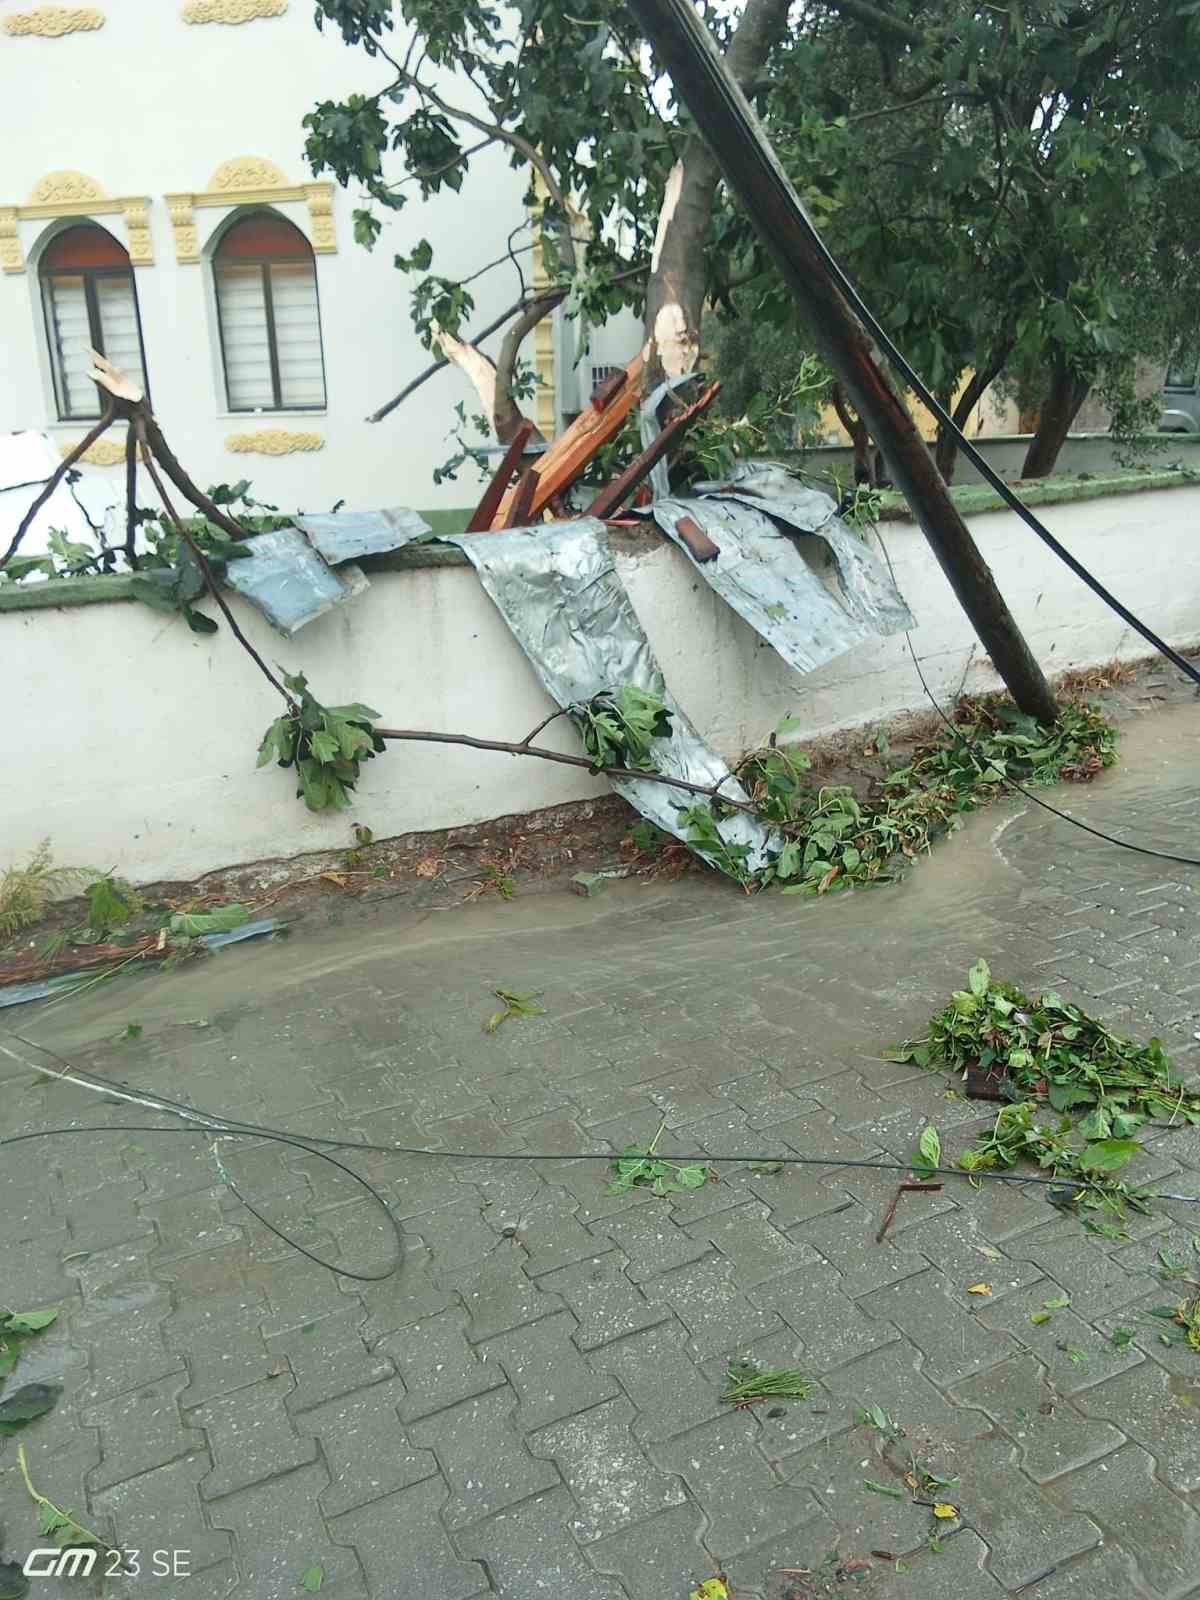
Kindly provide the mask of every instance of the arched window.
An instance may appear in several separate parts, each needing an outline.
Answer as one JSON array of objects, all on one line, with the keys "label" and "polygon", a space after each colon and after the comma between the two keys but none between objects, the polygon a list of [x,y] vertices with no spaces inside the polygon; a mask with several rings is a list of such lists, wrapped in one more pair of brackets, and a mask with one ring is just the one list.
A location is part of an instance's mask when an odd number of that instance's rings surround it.
[{"label": "arched window", "polygon": [[91,365],[88,351],[92,347],[146,389],[146,370],[135,282],[128,253],[110,233],[94,223],[73,225],[55,236],[43,253],[39,268],[46,330],[59,419],[64,420],[99,418],[102,411],[100,392],[87,375]]},{"label": "arched window", "polygon": [[212,258],[228,406],[231,411],[282,410],[324,408],[326,395],[314,253],[306,238],[293,224],[273,213],[254,213],[235,222],[223,235]]}]

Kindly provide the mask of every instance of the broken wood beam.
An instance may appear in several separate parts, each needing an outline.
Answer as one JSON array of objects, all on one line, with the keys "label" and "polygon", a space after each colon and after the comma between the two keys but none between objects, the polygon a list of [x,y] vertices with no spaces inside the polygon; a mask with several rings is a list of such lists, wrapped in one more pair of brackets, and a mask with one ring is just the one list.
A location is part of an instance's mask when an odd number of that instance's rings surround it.
[{"label": "broken wood beam", "polygon": [[703,563],[717,559],[720,553],[719,548],[691,517],[686,515],[677,519],[675,524],[677,535],[697,563]]},{"label": "broken wood beam", "polygon": [[623,389],[628,380],[628,373],[623,370],[612,374],[597,387],[591,398],[590,404],[596,412],[604,411],[618,393]]},{"label": "broken wood beam", "polygon": [[517,467],[534,428],[533,422],[526,417],[521,422],[465,529],[467,533],[486,531],[491,529],[499,505]]},{"label": "broken wood beam", "polygon": [[[557,496],[563,494],[585,469],[597,452],[615,437],[640,397],[644,356],[639,352],[625,368],[626,382],[605,408],[598,413],[589,405],[562,434],[557,437],[538,460],[538,479],[529,515],[536,516]],[[507,519],[515,490],[509,490],[499,508],[493,527],[511,526]]]},{"label": "broken wood beam", "polygon": [[505,519],[498,525],[505,529],[527,525],[533,520],[532,507],[538,482],[538,473],[534,467],[530,465],[522,474],[509,501]]},{"label": "broken wood beam", "polygon": [[602,519],[612,514],[649,474],[653,468],[691,423],[711,405],[720,389],[720,382],[716,381],[707,387],[696,401],[668,421],[656,438],[609,484],[603,488],[586,510],[585,515]]}]

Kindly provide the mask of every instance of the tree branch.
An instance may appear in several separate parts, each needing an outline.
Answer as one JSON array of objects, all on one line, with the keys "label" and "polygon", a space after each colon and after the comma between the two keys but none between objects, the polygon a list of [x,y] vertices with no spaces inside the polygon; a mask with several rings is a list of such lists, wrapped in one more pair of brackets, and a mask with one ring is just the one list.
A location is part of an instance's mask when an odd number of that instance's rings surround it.
[{"label": "tree branch", "polygon": [[[509,307],[484,328],[463,342],[478,345],[528,306],[544,302],[550,310],[566,298],[569,289],[565,285],[544,291],[533,301],[520,300]],[[399,393],[365,419],[368,423],[377,423],[384,419],[414,392],[451,363],[443,357],[432,363],[407,384]],[[647,263],[615,275],[611,282],[620,283],[644,276],[650,270]]]},{"label": "tree branch", "polygon": [[296,710],[295,699],[275,675],[242,631],[220,589],[210,564],[200,546],[173,507],[154,462],[154,456],[149,448],[144,411],[139,411],[136,418],[137,435],[145,448],[145,464],[169,518],[179,535],[186,543],[199,567],[210,595],[222,613],[233,635],[254,661],[262,673],[284,699],[292,711]]},{"label": "tree branch", "polygon": [[699,785],[661,773],[608,766],[598,766],[590,759],[549,750],[526,743],[520,744],[476,738],[471,736],[428,731],[394,729],[375,726],[373,730],[376,735],[386,740],[429,742],[460,745],[518,756],[524,755],[585,769],[594,775],[653,782],[676,788],[688,793],[714,799],[731,808],[756,816],[754,806],[719,793],[721,785],[727,778],[712,786]]},{"label": "tree branch", "polygon": [[114,420],[115,408],[112,400],[106,396],[105,410],[100,420],[70,452],[46,481],[41,493],[36,497],[21,520],[5,552],[0,558],[0,572],[4,569],[17,550],[38,513],[75,463],[106,430]]},{"label": "tree branch", "polygon": [[864,0],[824,0],[825,4],[838,13],[861,23],[871,32],[895,39],[914,48],[918,48],[931,42],[926,34],[911,24],[884,11]]}]

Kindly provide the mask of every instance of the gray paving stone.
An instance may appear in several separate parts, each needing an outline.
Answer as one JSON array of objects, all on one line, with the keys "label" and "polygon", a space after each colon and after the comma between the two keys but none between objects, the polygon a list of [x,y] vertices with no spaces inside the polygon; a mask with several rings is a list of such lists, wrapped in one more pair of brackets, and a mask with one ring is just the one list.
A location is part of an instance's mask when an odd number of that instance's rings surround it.
[{"label": "gray paving stone", "polygon": [[663,1321],[669,1314],[664,1306],[651,1304],[626,1274],[628,1259],[621,1250],[613,1249],[603,1254],[545,1275],[539,1282],[539,1289],[551,1291],[568,1305],[578,1322],[573,1341],[581,1351],[592,1350],[623,1336]]},{"label": "gray paving stone", "polygon": [[1040,1593],[1041,1600],[1144,1600],[1151,1593],[1138,1582],[1137,1567],[1132,1557],[1106,1537],[1103,1546],[1069,1562],[1059,1564],[1031,1593]]},{"label": "gray paving stone", "polygon": [[558,1600],[626,1600],[620,1583],[596,1573],[581,1554],[566,1527],[574,1512],[570,1497],[563,1488],[539,1494],[492,1517],[486,1524],[462,1531],[456,1542],[468,1554],[485,1560],[498,1600],[526,1600],[529,1596],[544,1593]]},{"label": "gray paving stone", "polygon": [[562,1482],[552,1463],[531,1457],[517,1432],[513,1394],[506,1389],[463,1402],[409,1427],[409,1438],[416,1446],[433,1450],[453,1493],[441,1513],[449,1529],[459,1529]]},{"label": "gray paving stone", "polygon": [[687,1354],[687,1333],[673,1317],[659,1325],[605,1345],[592,1353],[589,1362],[594,1369],[613,1375],[633,1401],[638,1415],[633,1428],[637,1437],[649,1440],[666,1439],[720,1413],[717,1387],[704,1383],[699,1370]]},{"label": "gray paving stone", "polygon": [[[895,1339],[895,1329],[886,1322],[864,1314],[859,1304],[842,1292],[840,1273],[820,1260],[752,1290],[750,1295],[759,1306],[775,1310],[800,1339],[806,1367],[814,1375],[820,1375]],[[887,1315],[886,1309],[878,1314],[880,1318]]]},{"label": "gray paving stone", "polygon": [[652,1446],[653,1457],[665,1470],[680,1474],[709,1519],[705,1545],[726,1561],[741,1551],[762,1543],[768,1536],[803,1522],[814,1511],[813,1502],[807,1492],[779,1481],[757,1448],[758,1429],[752,1417],[734,1410],[669,1442]]},{"label": "gray paving stone", "polygon": [[481,1356],[502,1368],[520,1399],[517,1421],[522,1432],[540,1428],[592,1406],[616,1393],[616,1386],[610,1378],[588,1366],[572,1339],[577,1326],[569,1311],[554,1314],[511,1333],[491,1338],[481,1348]]},{"label": "gray paving stone", "polygon": [[528,1253],[527,1272],[534,1277],[601,1254],[610,1247],[607,1240],[588,1231],[577,1218],[577,1202],[569,1192],[547,1189],[543,1201],[522,1210],[517,1227],[517,1238]]},{"label": "gray paving stone", "polygon": [[433,1271],[440,1274],[481,1261],[501,1245],[500,1235],[486,1222],[478,1198],[458,1198],[456,1203],[425,1212],[407,1223],[405,1231],[410,1238],[419,1237],[431,1252]]},{"label": "gray paving stone", "polygon": [[988,1419],[967,1400],[955,1405],[924,1375],[924,1354],[907,1339],[900,1339],[828,1374],[822,1384],[831,1394],[861,1410],[878,1404],[922,1449],[947,1443],[966,1444],[988,1431]]},{"label": "gray paving stone", "polygon": [[889,1235],[878,1242],[879,1219],[857,1202],[848,1201],[845,1208],[805,1222],[790,1230],[789,1237],[812,1248],[839,1272],[841,1292],[853,1299],[926,1270],[928,1262],[925,1256]]},{"label": "gray paving stone", "polygon": [[713,1246],[731,1263],[733,1280],[742,1288],[753,1287],[820,1260],[818,1253],[810,1244],[795,1239],[775,1228],[768,1220],[770,1207],[751,1203],[690,1226],[687,1231],[694,1238],[706,1241]]},{"label": "gray paving stone", "polygon": [[269,1310],[262,1323],[263,1336],[268,1337],[317,1321],[322,1317],[346,1309],[346,1298],[340,1291],[337,1277],[326,1268],[300,1257],[291,1257],[281,1261],[256,1265],[247,1270],[247,1280],[267,1298]]},{"label": "gray paving stone", "polygon": [[1030,1319],[1045,1309],[1044,1301],[1061,1299],[1065,1293],[1061,1285],[1045,1278],[979,1309],[978,1316],[987,1326],[1004,1330],[1035,1355],[1047,1370],[1048,1379],[1058,1393],[1069,1394],[1092,1387],[1139,1363],[1143,1353],[1134,1344],[1120,1350],[1111,1343],[1111,1327],[1126,1325],[1140,1332],[1135,1308],[1125,1308],[1103,1319],[1105,1334],[1076,1314],[1074,1305],[1053,1312],[1049,1321],[1035,1325]]},{"label": "gray paving stone", "polygon": [[[669,1304],[690,1334],[692,1354],[700,1361],[724,1352],[730,1352],[776,1329],[781,1323],[775,1312],[756,1303],[733,1282],[733,1264],[725,1258],[713,1256],[646,1281],[643,1288],[649,1300]],[[774,1281],[767,1287],[773,1294],[795,1274]]]},{"label": "gray paving stone", "polygon": [[295,1382],[286,1400],[291,1413],[296,1414],[359,1389],[371,1386],[396,1373],[394,1363],[381,1353],[368,1351],[362,1338],[363,1316],[361,1309],[354,1307],[265,1340],[273,1372],[284,1361]]},{"label": "gray paving stone", "polygon": [[1123,1449],[1057,1483],[1051,1491],[1063,1506],[1084,1513],[1101,1526],[1105,1535],[1133,1557],[1142,1583],[1156,1595],[1178,1597],[1194,1594],[1197,1572],[1200,1568],[1200,1516],[1185,1501],[1165,1491],[1155,1474],[1154,1457],[1131,1443]]},{"label": "gray paving stone", "polygon": [[712,1562],[699,1541],[707,1522],[699,1508],[690,1500],[657,1513],[652,1520],[636,1523],[588,1546],[588,1558],[599,1571],[618,1575],[631,1600],[662,1600],[663,1596],[688,1594],[703,1577],[712,1575]]},{"label": "gray paving stone", "polygon": [[558,1294],[546,1291],[546,1279],[536,1283],[527,1273],[528,1256],[516,1238],[505,1241],[481,1263],[448,1275],[443,1281],[459,1296],[468,1313],[467,1338],[474,1343],[519,1328],[561,1309],[563,1303]]},{"label": "gray paving stone", "polygon": [[351,1304],[354,1308],[365,1307],[367,1315],[362,1325],[362,1337],[371,1350],[387,1335],[451,1308],[458,1303],[453,1290],[434,1281],[432,1253],[419,1238],[406,1238],[405,1249],[397,1271],[384,1280],[372,1283],[355,1283]]},{"label": "gray paving stone", "polygon": [[624,1215],[592,1225],[597,1238],[612,1240],[628,1258],[627,1275],[634,1283],[642,1283],[687,1263],[701,1260],[711,1249],[705,1241],[693,1239],[676,1225],[668,1205],[656,1199]]},{"label": "gray paving stone", "polygon": [[383,1497],[439,1472],[432,1452],[411,1448],[397,1410],[404,1393],[401,1380],[391,1379],[305,1411],[300,1427],[317,1438],[331,1475],[330,1485],[320,1495],[321,1512],[328,1518]]},{"label": "gray paving stone", "polygon": [[98,1491],[204,1449],[204,1435],[184,1423],[180,1415],[179,1397],[184,1387],[183,1377],[175,1376],[157,1380],[102,1403],[83,1407],[80,1414],[85,1426],[99,1428],[102,1460],[89,1476],[89,1490]]},{"label": "gray paving stone", "polygon": [[925,1375],[936,1384],[946,1385],[997,1364],[1013,1352],[1012,1340],[984,1325],[969,1308],[972,1298],[965,1293],[967,1285],[957,1286],[934,1271],[875,1292],[857,1303],[875,1317],[885,1318],[901,1330],[925,1355]]},{"label": "gray paving stone", "polygon": [[189,1412],[189,1420],[205,1430],[214,1464],[213,1470],[200,1488],[205,1499],[213,1499],[312,1462],[316,1454],[315,1442],[307,1432],[301,1437],[285,1405],[293,1386],[289,1377],[266,1381],[211,1400]]},{"label": "gray paving stone", "polygon": [[1020,1465],[1039,1484],[1081,1467],[1117,1449],[1125,1440],[1123,1433],[1111,1425],[1084,1417],[1048,1383],[1042,1365],[1031,1355],[1019,1355],[957,1386],[955,1399],[984,1411],[1020,1448]]},{"label": "gray paving stone", "polygon": [[[355,1517],[373,1515],[373,1506],[362,1513],[354,1512],[328,1532],[318,1512],[318,1496],[329,1480],[324,1466],[312,1465],[228,1495],[208,1508],[215,1528],[232,1530],[237,1543],[240,1586],[234,1593],[241,1600],[295,1600],[301,1574],[309,1565],[319,1564],[325,1573],[320,1593],[346,1600],[390,1593],[386,1585],[368,1590],[353,1550],[345,1547],[353,1538]],[[392,1567],[403,1572],[419,1540],[430,1541],[427,1529],[421,1526],[380,1528],[379,1538],[393,1540]],[[436,1571],[431,1562],[431,1584],[425,1592],[437,1596]],[[448,1600],[458,1600],[473,1592],[467,1588],[451,1594]]]},{"label": "gray paving stone", "polygon": [[422,1320],[382,1340],[376,1349],[395,1363],[408,1391],[400,1412],[405,1421],[414,1420],[506,1383],[505,1374],[497,1363],[483,1361],[464,1337],[462,1313],[450,1310]]},{"label": "gray paving stone", "polygon": [[1191,1493],[1200,1487],[1200,1377],[1185,1379],[1173,1377],[1156,1364],[1148,1360],[1078,1395],[1077,1403],[1084,1414],[1108,1420],[1153,1455],[1160,1480],[1180,1493]]},{"label": "gray paving stone", "polygon": [[186,1356],[191,1379],[182,1401],[188,1407],[267,1378],[273,1361],[260,1329],[269,1308],[255,1291],[245,1290],[241,1294],[210,1295],[177,1309],[162,1325],[166,1346],[183,1361]]},{"label": "gray paving stone", "polygon": [[242,1242],[242,1231],[223,1219],[220,1204],[226,1193],[222,1185],[207,1190],[175,1195],[140,1204],[141,1214],[155,1224],[162,1259],[191,1254]]},{"label": "gray paving stone", "polygon": [[528,1436],[527,1443],[532,1454],[554,1459],[580,1510],[570,1518],[571,1533],[585,1545],[686,1500],[681,1480],[655,1469],[631,1434],[633,1407],[627,1399],[609,1401]]},{"label": "gray paving stone", "polygon": [[1017,1467],[1018,1448],[1001,1436],[980,1440],[954,1462],[959,1481],[955,1486],[955,1504],[964,1510],[992,1551],[989,1570],[1002,1584],[1014,1589],[1048,1569],[1101,1543],[1101,1531],[1090,1515],[1059,1507],[1050,1497],[1050,1492],[1036,1489]]},{"label": "gray paving stone", "polygon": [[229,1560],[233,1553],[230,1534],[208,1527],[201,1517],[197,1491],[200,1480],[210,1469],[211,1463],[207,1451],[184,1457],[94,1494],[93,1506],[109,1518],[118,1547],[140,1549],[142,1570],[138,1577],[137,1593],[143,1592],[142,1580],[153,1575],[153,1551],[167,1552],[171,1567],[175,1567],[172,1552],[186,1551],[191,1571],[197,1573]]}]

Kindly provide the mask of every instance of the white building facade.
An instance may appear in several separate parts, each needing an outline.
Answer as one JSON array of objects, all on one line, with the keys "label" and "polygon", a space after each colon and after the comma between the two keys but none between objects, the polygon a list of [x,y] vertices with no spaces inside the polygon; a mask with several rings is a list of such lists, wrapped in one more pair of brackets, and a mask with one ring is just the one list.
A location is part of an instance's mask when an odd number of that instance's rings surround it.
[{"label": "white building facade", "polygon": [[[436,271],[464,276],[499,255],[521,214],[526,177],[494,150],[477,157],[462,189],[387,215],[373,253],[354,243],[352,218],[357,196],[313,175],[305,162],[302,117],[318,102],[371,91],[387,80],[388,67],[314,26],[311,0],[98,0],[92,7],[0,0],[0,96],[6,112],[0,180],[0,431],[45,430],[65,454],[99,416],[99,397],[86,376],[86,349],[97,345],[117,366],[142,372],[157,418],[191,475],[204,485],[249,479],[257,497],[285,508],[466,505],[478,497],[476,474],[468,467],[456,482],[433,485],[431,470],[448,455],[454,403],[475,398],[459,372],[445,370],[382,423],[364,420],[431,361],[409,323],[409,281],[391,263],[422,237],[433,243]],[[527,351],[541,378],[540,417],[555,422],[588,391],[588,373],[563,373],[564,352],[574,347],[549,328]],[[518,296],[516,278],[496,271],[474,284],[476,326],[485,325]],[[600,361],[624,361],[636,346],[635,322],[600,334]],[[120,478],[124,441],[117,427],[89,452],[90,463]]]}]

